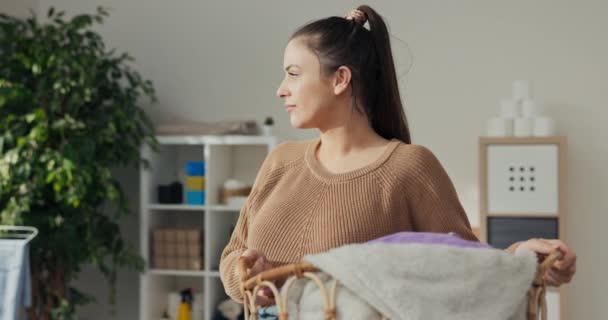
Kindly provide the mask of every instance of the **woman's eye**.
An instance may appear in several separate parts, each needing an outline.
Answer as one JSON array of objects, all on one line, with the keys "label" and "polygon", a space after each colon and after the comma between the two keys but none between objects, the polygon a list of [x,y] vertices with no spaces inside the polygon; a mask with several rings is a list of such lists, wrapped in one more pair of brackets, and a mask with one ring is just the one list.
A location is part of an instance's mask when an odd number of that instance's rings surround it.
[{"label": "woman's eye", "polygon": [[297,76],[297,74],[290,72],[287,73],[291,76]]}]

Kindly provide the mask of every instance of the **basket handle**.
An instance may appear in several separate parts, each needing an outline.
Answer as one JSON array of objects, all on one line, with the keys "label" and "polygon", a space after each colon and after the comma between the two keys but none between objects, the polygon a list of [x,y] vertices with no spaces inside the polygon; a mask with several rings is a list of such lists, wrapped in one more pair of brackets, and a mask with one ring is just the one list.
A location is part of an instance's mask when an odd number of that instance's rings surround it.
[{"label": "basket handle", "polygon": [[532,320],[537,320],[540,314],[542,320],[547,320],[546,289],[546,285],[544,279],[544,275],[549,268],[557,261],[563,258],[564,254],[559,249],[555,249],[549,253],[549,255],[539,264],[531,287],[528,292],[528,304],[527,319]]},{"label": "basket handle", "polygon": [[538,269],[537,277],[536,281],[542,281],[542,279],[546,271],[551,268],[552,265],[557,261],[562,259],[564,255],[561,250],[557,249],[553,250],[549,254],[540,265]]},{"label": "basket handle", "polygon": [[256,285],[260,284],[264,281],[270,281],[281,280],[291,276],[302,277],[305,272],[315,272],[319,270],[316,267],[307,262],[302,262],[283,266],[264,271],[252,277],[248,277],[247,272],[248,266],[247,261],[244,257],[240,257],[238,263],[238,271],[242,286],[244,290],[252,290]]}]

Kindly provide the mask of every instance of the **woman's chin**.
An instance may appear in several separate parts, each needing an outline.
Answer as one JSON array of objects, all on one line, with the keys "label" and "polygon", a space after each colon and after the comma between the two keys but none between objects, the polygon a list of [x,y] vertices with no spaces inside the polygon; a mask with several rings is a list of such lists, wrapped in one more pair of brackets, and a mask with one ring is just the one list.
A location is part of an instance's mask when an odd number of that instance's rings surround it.
[{"label": "woman's chin", "polygon": [[316,128],[312,120],[311,122],[310,119],[300,119],[293,114],[291,114],[290,117],[290,122],[292,127],[298,129],[307,129]]},{"label": "woman's chin", "polygon": [[302,129],[302,123],[296,118],[292,115],[290,117],[290,121],[291,125],[293,128]]},{"label": "woman's chin", "polygon": [[306,125],[306,123],[297,122],[293,121],[291,121],[291,124],[293,128],[300,129],[309,129],[313,127],[309,125]]}]

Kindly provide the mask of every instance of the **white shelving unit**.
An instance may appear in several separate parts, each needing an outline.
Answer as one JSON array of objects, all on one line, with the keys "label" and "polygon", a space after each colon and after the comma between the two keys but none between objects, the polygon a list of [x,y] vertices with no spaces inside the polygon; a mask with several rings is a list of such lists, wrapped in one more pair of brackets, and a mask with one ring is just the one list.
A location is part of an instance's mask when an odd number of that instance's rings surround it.
[{"label": "white shelving unit", "polygon": [[[480,240],[501,248],[515,242],[532,238],[557,238],[567,243],[567,168],[567,138],[562,136],[553,137],[480,137],[479,142],[479,157],[480,169],[479,173],[481,226]],[[567,285],[559,288],[547,288],[547,300],[548,320],[565,320],[567,316]]]},{"label": "white shelving unit", "polygon": [[[160,146],[159,152],[153,152],[145,146],[141,151],[144,158],[150,160],[150,168],[140,168],[140,191],[141,199],[140,222],[140,253],[147,262],[146,270],[140,277],[140,320],[160,319],[163,311],[167,308],[168,294],[191,286],[197,293],[203,292],[204,300],[204,320],[211,320],[217,304],[226,298],[219,276],[219,263],[221,252],[228,241],[241,208],[219,204],[220,188],[226,179],[233,178],[252,184],[259,168],[267,154],[276,144],[276,138],[271,136],[209,136],[189,135],[185,136],[157,136]],[[154,269],[151,264],[151,231],[160,227],[196,227],[203,231],[203,270],[178,270]],[[171,204],[159,204],[157,200],[157,185],[179,181],[185,186],[185,165],[187,161],[205,161],[205,205]]]}]

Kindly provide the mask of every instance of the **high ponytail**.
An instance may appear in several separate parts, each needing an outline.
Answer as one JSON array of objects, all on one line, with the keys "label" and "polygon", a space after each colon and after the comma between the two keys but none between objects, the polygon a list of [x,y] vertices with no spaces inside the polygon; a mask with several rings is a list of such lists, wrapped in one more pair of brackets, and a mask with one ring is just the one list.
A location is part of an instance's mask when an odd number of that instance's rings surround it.
[{"label": "high ponytail", "polygon": [[[399,92],[395,68],[388,31],[383,19],[377,12],[367,5],[361,5],[346,17],[331,17],[315,21],[301,27],[292,35],[292,39],[302,37],[306,44],[318,57],[325,75],[329,75],[336,71],[340,66],[347,66],[352,72],[352,84],[355,101],[362,100],[362,104],[355,103],[367,116],[374,131],[386,139],[396,138],[406,143],[411,143],[409,128]],[[370,26],[368,31],[364,26],[366,20]]]}]

